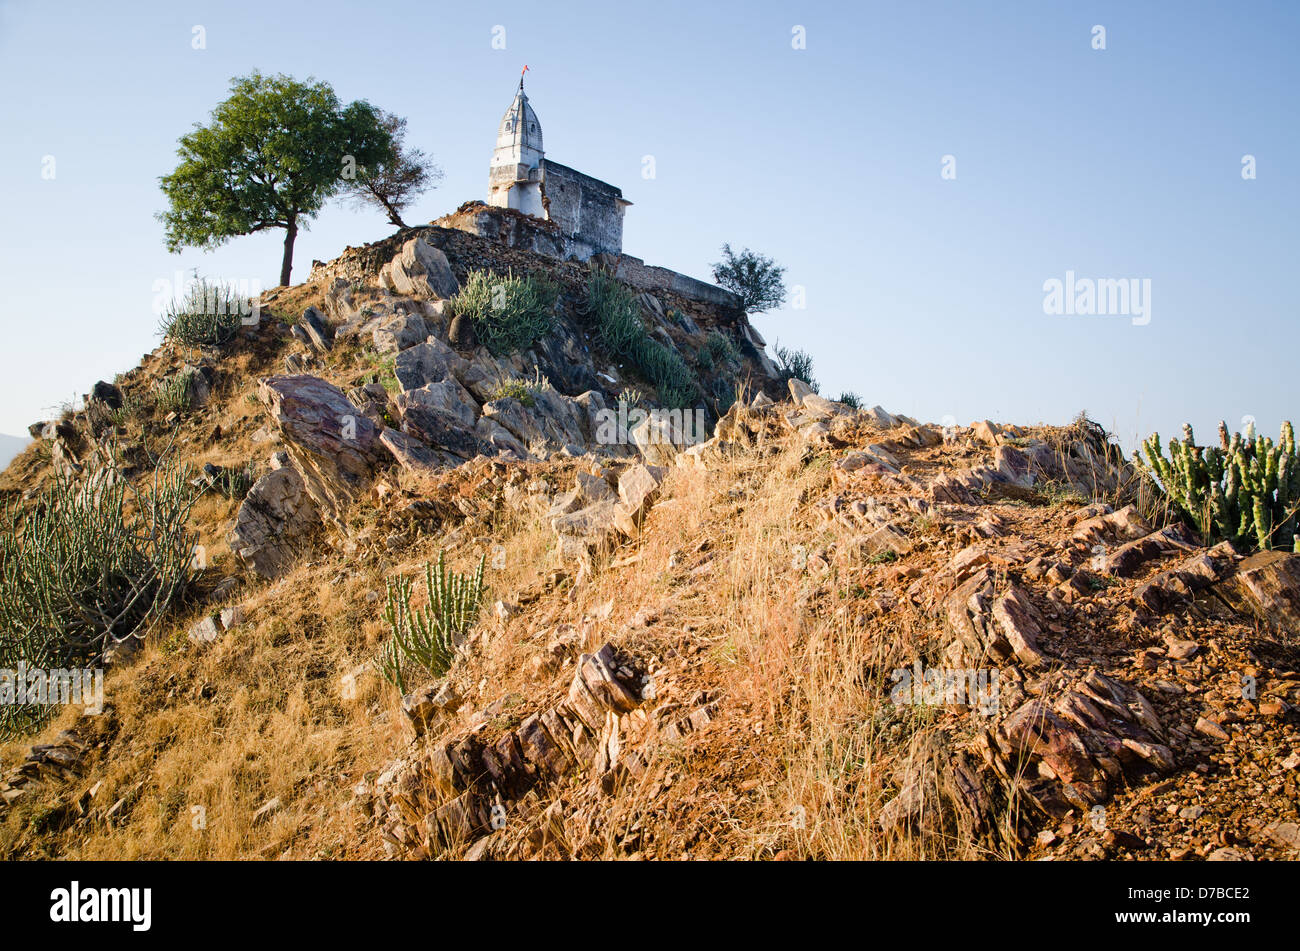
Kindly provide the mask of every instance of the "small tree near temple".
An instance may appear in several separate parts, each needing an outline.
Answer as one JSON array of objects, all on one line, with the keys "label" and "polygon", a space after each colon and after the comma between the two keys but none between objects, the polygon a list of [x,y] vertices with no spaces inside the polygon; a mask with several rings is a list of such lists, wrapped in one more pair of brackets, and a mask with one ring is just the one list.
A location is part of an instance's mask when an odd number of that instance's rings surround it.
[{"label": "small tree near temple", "polygon": [[736,255],[727,243],[722,246],[723,261],[712,264],[715,283],[741,297],[743,309],[748,313],[760,313],[781,306],[785,301],[784,268],[778,265],[770,258],[747,249]]},{"label": "small tree near temple", "polygon": [[208,126],[199,125],[180,139],[178,167],[159,181],[170,207],[158,215],[165,228],[166,246],[174,253],[185,247],[214,248],[235,237],[277,228],[285,231],[280,284],[289,284],[294,244],[299,231],[348,180],[349,173],[383,163],[393,152],[392,134],[384,126],[379,111],[363,100],[342,107],[330,85],[322,82],[300,82],[284,75],[268,76],[256,72],[232,80],[231,95],[214,109]]},{"label": "small tree near temple", "polygon": [[370,166],[358,168],[355,176],[346,185],[347,191],[356,206],[375,206],[386,212],[390,223],[401,228],[406,228],[400,213],[422,192],[433,187],[443,178],[443,172],[419,149],[408,150],[403,146],[407,119],[381,111],[380,122],[392,139],[392,150],[382,160]]}]

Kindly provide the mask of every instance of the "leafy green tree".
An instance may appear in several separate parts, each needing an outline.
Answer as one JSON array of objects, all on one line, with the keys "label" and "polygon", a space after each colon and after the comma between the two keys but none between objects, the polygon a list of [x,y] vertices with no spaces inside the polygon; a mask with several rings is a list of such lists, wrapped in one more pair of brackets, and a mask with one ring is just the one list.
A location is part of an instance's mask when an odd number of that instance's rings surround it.
[{"label": "leafy green tree", "polygon": [[374,206],[386,212],[390,223],[400,228],[406,228],[400,214],[419,193],[433,187],[443,178],[443,172],[420,149],[405,149],[404,141],[407,119],[380,111],[380,123],[392,138],[392,152],[382,160],[369,167],[358,169],[354,178],[347,183],[346,189],[357,206]]},{"label": "leafy green tree", "polygon": [[759,313],[781,306],[785,301],[784,268],[778,265],[770,258],[747,249],[738,254],[734,254],[728,243],[722,246],[723,260],[712,265],[715,282],[739,296],[747,313]]},{"label": "leafy green tree", "polygon": [[300,82],[284,75],[266,76],[256,72],[232,80],[230,97],[214,108],[209,125],[200,125],[180,139],[178,167],[159,181],[171,207],[157,216],[164,223],[167,248],[174,253],[184,247],[214,248],[233,237],[279,228],[285,231],[280,284],[289,284],[294,244],[298,233],[332,195],[348,184],[350,174],[385,161],[393,152],[392,134],[383,125],[380,112],[364,100],[341,106],[332,88],[324,82]]}]

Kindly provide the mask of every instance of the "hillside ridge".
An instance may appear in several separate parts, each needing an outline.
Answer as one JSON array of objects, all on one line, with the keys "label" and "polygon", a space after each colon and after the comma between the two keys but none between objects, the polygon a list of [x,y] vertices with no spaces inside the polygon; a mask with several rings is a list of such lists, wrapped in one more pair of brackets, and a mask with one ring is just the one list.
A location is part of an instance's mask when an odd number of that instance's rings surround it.
[{"label": "hillside ridge", "polygon": [[[146,858],[1285,858],[1298,851],[1300,557],[1207,544],[1177,518],[1096,424],[932,426],[899,414],[832,402],[776,369],[738,306],[618,260],[563,261],[538,251],[534,234],[485,237],[481,225],[411,229],[315,266],[307,283],[263,294],[259,320],[212,347],[165,342],[119,380],[97,384],[83,407],[37,427],[40,437],[0,477],[0,495],[21,509],[56,481],[112,477],[144,486],[170,458],[186,462],[199,497],[190,518],[202,560],[186,602],[145,636],[110,647],[102,713],[64,709],[40,732],[0,746],[0,852],[7,857]],[[483,604],[446,673],[393,689],[374,664],[389,643],[394,579],[412,579],[416,605],[427,601],[425,566],[443,556],[458,574],[486,566]],[[494,355],[466,314],[479,272],[489,284],[533,274],[555,290],[545,329],[522,348]],[[654,361],[618,357],[598,304],[610,278],[632,296]],[[657,387],[642,367],[684,367]]]}]

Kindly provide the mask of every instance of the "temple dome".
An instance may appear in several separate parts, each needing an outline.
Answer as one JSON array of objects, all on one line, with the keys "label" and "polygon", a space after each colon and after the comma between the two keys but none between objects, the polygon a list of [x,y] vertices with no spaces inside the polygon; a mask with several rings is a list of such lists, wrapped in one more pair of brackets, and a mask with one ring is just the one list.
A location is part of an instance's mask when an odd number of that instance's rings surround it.
[{"label": "temple dome", "polygon": [[544,153],[541,125],[535,112],[528,100],[521,83],[514,99],[505,113],[500,123],[496,148],[519,152],[534,150],[538,153]]}]

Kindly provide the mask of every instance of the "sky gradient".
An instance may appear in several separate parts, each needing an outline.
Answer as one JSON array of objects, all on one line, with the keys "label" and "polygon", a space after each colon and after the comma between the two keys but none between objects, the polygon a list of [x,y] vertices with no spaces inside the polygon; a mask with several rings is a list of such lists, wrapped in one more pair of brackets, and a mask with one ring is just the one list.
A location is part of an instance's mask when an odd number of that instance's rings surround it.
[{"label": "sky gradient", "polygon": [[[807,303],[753,318],[766,340],[810,351],[824,394],[853,390],[869,403],[931,421],[1065,422],[1083,409],[1132,447],[1134,436],[1194,423],[1204,441],[1222,417],[1235,429],[1248,414],[1270,435],[1295,408],[1297,254],[1300,223],[1300,3],[1130,3],[1126,2],[604,4],[259,2],[93,4],[0,1],[0,280],[5,346],[0,349],[0,432],[17,434],[96,382],[133,366],[157,344],[154,282],[196,269],[216,279],[277,282],[281,232],[236,239],[215,252],[165,252],[158,178],[174,168],[176,141],[226,96],[231,77],[256,69],[330,81],[342,100],[364,99],[409,119],[407,142],[432,154],[447,175],[404,216],[420,224],[484,194],[496,127],[524,65],[550,158],[620,186],[628,199],[624,251],[707,280],[724,241],[774,256]],[[1150,320],[1044,313],[1044,282],[1077,278],[1150,280]],[[298,240],[293,279],[304,280],[313,261],[392,233],[382,214],[333,202]],[[1254,155],[1257,178],[1242,179],[1242,156]],[[1105,26],[1106,49],[1094,49],[1093,26]],[[202,26],[207,48],[194,49],[194,26]]]}]

